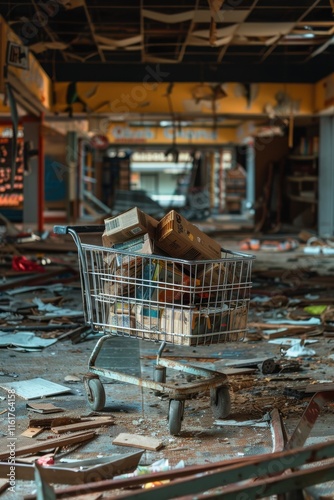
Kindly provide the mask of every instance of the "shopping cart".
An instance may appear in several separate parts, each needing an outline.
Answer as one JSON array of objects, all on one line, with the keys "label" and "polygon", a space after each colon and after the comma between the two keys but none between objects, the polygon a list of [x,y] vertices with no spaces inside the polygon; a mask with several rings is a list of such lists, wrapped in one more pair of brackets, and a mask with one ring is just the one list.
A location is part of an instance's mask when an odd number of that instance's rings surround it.
[{"label": "shopping cart", "polygon": [[[168,421],[170,434],[175,435],[180,433],[184,412],[184,401],[203,391],[210,390],[211,407],[215,418],[224,418],[229,414],[231,404],[227,376],[219,372],[186,364],[162,357],[165,344],[179,345],[187,348],[243,340],[246,329],[251,285],[251,270],[254,256],[223,250],[219,260],[190,261],[158,255],[145,254],[101,246],[101,235],[105,226],[54,226],[55,234],[71,234],[77,246],[82,289],[82,297],[86,322],[94,331],[102,333],[89,359],[89,373],[83,377],[88,403],[93,410],[100,411],[105,407],[105,392],[100,376],[136,385],[153,390],[156,395],[164,395],[169,397]],[[160,343],[153,372],[152,379],[145,379],[96,366],[96,361],[99,353],[111,335],[152,341]],[[187,374],[183,384],[167,382],[167,367]],[[189,382],[189,378],[196,379]]]}]

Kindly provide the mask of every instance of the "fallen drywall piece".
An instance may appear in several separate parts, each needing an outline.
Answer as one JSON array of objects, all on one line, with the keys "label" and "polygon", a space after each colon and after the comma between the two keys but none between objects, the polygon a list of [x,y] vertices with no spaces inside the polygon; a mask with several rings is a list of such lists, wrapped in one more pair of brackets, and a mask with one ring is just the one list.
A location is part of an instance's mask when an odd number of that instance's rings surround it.
[{"label": "fallen drywall piece", "polygon": [[13,333],[4,332],[0,331],[0,347],[7,347],[11,346],[32,349],[36,352],[36,349],[41,349],[49,346],[57,342],[57,339],[48,339],[37,337],[34,333],[30,331]]},{"label": "fallen drywall piece", "polygon": [[33,399],[37,399],[42,398],[48,396],[56,395],[68,392],[72,392],[70,388],[57,384],[41,378],[32,379],[21,381],[4,383],[0,384],[0,387],[6,390],[15,390],[15,394],[20,397],[27,400]]}]

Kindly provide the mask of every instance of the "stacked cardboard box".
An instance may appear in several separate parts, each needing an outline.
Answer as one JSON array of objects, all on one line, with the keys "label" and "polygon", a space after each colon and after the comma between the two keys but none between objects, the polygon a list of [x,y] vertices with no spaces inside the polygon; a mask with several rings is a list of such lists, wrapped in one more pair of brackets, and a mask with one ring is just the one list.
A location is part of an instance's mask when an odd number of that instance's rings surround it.
[{"label": "stacked cardboard box", "polygon": [[106,219],[102,242],[106,249],[104,260],[106,268],[102,293],[107,309],[107,322],[109,330],[114,333],[153,340],[164,340],[182,345],[192,345],[227,340],[231,330],[235,331],[238,338],[245,329],[247,321],[247,308],[239,301],[233,301],[225,290],[234,278],[234,270],[228,263],[221,260],[221,246],[175,211],[171,211],[158,222],[136,207],[115,217]]}]

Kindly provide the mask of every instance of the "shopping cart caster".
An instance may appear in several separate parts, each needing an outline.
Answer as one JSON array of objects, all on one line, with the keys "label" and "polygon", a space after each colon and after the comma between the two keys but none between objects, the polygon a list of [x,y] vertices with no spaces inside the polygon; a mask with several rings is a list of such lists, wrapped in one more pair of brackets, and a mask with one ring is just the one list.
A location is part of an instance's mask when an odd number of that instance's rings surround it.
[{"label": "shopping cart caster", "polygon": [[218,419],[227,417],[230,413],[231,409],[231,400],[229,391],[228,386],[220,386],[222,387],[214,388],[210,389],[211,408],[214,418]]},{"label": "shopping cart caster", "polygon": [[169,411],[168,418],[169,430],[171,435],[177,435],[180,433],[181,429],[184,411],[184,400],[171,399],[169,402]]},{"label": "shopping cart caster", "polygon": [[[159,383],[166,383],[166,367],[155,365],[154,367],[153,378],[154,382]],[[153,392],[155,396],[160,396],[164,393],[158,390],[157,390]]]},{"label": "shopping cart caster", "polygon": [[90,374],[84,377],[84,384],[86,392],[88,403],[92,410],[97,411],[101,411],[105,406],[106,397],[105,396],[105,391],[103,385],[97,376]]}]

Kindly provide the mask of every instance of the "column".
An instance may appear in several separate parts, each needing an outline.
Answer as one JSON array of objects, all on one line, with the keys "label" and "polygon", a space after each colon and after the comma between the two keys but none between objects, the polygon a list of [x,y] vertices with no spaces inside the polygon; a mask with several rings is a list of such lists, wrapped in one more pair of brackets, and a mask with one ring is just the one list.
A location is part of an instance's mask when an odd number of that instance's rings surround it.
[{"label": "column", "polygon": [[41,121],[33,117],[24,120],[23,127],[25,144],[29,142],[29,148],[26,147],[26,151],[33,150],[38,150],[38,155],[30,157],[26,154],[26,159],[25,166],[26,170],[24,175],[23,186],[24,197],[23,204],[23,228],[27,229],[43,231],[43,213],[44,191],[44,166],[43,141],[41,135]]},{"label": "column", "polygon": [[318,209],[318,232],[320,237],[332,237],[334,233],[334,199],[333,195],[334,191],[334,143],[333,139],[334,135],[334,116],[325,116],[320,118],[319,156],[319,160]]},{"label": "column", "polygon": [[248,142],[246,152],[246,169],[247,173],[246,192],[246,210],[250,213],[254,214],[255,190],[255,155],[254,144],[253,140],[250,142]]}]

